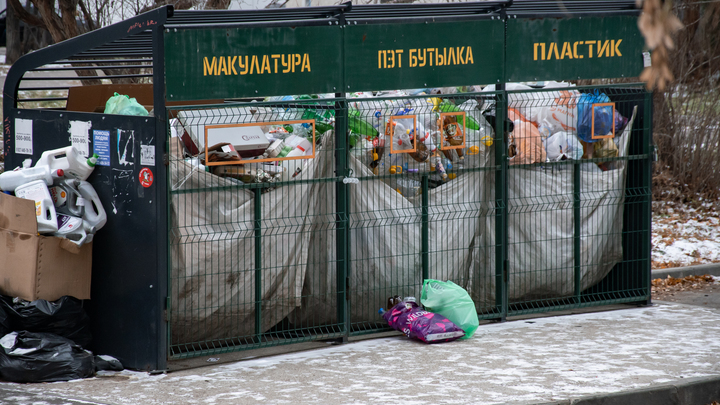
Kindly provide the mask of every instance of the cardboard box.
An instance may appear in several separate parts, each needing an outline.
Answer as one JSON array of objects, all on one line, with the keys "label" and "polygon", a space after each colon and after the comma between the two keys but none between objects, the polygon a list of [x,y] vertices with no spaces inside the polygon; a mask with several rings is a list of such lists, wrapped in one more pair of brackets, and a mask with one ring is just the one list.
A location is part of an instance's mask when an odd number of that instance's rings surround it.
[{"label": "cardboard box", "polygon": [[18,297],[30,301],[41,299],[53,301],[67,295],[80,299],[90,299],[92,256],[92,243],[79,246],[64,238],[38,235],[34,201],[17,198],[6,194],[0,193],[0,272],[0,293],[12,297]]},{"label": "cardboard box", "polygon": [[[108,99],[113,96],[115,92],[134,98],[150,112],[153,108],[154,101],[153,96],[153,84],[143,83],[139,84],[107,84],[80,86],[70,87],[68,90],[68,95],[66,111],[88,112],[103,113]],[[223,104],[223,99],[213,99],[211,100],[176,101],[166,100],[166,107],[185,105],[208,104]]]}]

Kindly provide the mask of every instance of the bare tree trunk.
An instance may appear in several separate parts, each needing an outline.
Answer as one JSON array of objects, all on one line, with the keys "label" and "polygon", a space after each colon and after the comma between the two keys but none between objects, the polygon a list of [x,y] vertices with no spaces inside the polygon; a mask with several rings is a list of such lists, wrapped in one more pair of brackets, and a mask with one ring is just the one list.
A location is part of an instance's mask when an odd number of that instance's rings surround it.
[{"label": "bare tree trunk", "polygon": [[206,9],[227,9],[229,6],[231,1],[229,0],[208,0],[206,3]]},{"label": "bare tree trunk", "polygon": [[6,30],[6,64],[10,65],[14,63],[22,56],[20,32],[20,24],[13,7],[7,7]]}]

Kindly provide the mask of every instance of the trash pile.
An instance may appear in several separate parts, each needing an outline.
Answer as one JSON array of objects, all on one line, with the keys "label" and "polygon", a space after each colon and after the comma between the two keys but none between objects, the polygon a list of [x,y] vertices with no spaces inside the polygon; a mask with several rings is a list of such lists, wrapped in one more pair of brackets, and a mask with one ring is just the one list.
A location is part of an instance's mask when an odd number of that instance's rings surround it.
[{"label": "trash pile", "polygon": [[[172,137],[179,140],[185,161],[200,170],[210,172],[218,176],[228,178],[239,183],[271,183],[301,179],[309,162],[314,158],[324,136],[334,128],[335,116],[334,103],[323,103],[320,96],[304,96],[268,97],[267,102],[279,101],[278,106],[268,105],[190,110],[180,110],[171,122]],[[296,100],[300,101],[318,99],[312,104],[300,103],[287,107],[288,101]]]},{"label": "trash pile", "polygon": [[388,297],[388,310],[380,308],[379,312],[392,328],[402,332],[410,338],[428,343],[448,342],[459,339],[466,339],[473,336],[479,325],[479,321],[474,302],[466,290],[451,281],[443,281],[427,279],[423,284],[421,300],[424,308],[417,305],[415,297],[405,297],[401,301],[400,296]]},{"label": "trash pile", "polygon": [[[575,86],[569,83],[549,81],[545,83],[543,89],[560,89],[555,91],[531,92],[534,88],[528,85],[519,83],[506,83],[506,89],[510,91],[529,91],[520,93],[510,93],[508,103],[508,118],[512,123],[509,133],[508,155],[510,164],[525,164],[585,159],[619,157],[619,150],[615,140],[622,133],[629,120],[614,109],[614,104],[606,94],[596,91],[584,93],[570,89]],[[596,165],[584,165],[580,167],[590,171],[609,170],[614,167],[606,162],[601,162]],[[482,91],[495,91],[495,85],[489,85]]]},{"label": "trash pile", "polygon": [[[99,156],[83,157],[74,146],[44,151],[33,167],[30,159],[25,160],[20,168],[0,174],[0,188],[4,193],[34,202],[37,226],[32,220],[33,210],[12,211],[16,205],[5,195],[4,200],[5,214],[24,226],[20,231],[10,224],[5,232],[25,234],[25,245],[12,248],[21,253],[6,251],[11,258],[4,268],[3,294],[19,294],[14,298],[0,294],[0,379],[15,382],[39,382],[62,381],[93,376],[97,370],[123,370],[119,360],[108,357],[101,358],[84,349],[91,341],[89,319],[83,308],[81,299],[89,298],[92,241],[96,232],[106,224],[107,217],[96,191],[87,180],[94,168]],[[78,292],[78,297],[56,293],[68,289]],[[60,298],[52,302],[36,298],[49,295]],[[33,244],[31,237],[42,239]],[[58,245],[57,238],[61,250],[52,247]],[[39,282],[41,272],[43,283]]]},{"label": "trash pile", "polygon": [[0,379],[7,381],[20,383],[64,381],[94,376],[96,372],[105,370],[120,371],[123,367],[120,361],[110,356],[97,356],[83,348],[88,346],[92,339],[88,317],[83,308],[80,300],[65,295],[54,302],[43,300],[27,301],[0,295]]},{"label": "trash pile", "polygon": [[378,176],[393,189],[407,198],[417,196],[421,191],[421,175],[427,175],[431,189],[457,177],[462,169],[478,167],[482,165],[481,153],[493,144],[493,128],[483,116],[476,99],[468,97],[433,97],[443,90],[418,89],[420,90],[381,92],[377,93],[361,92],[351,94],[349,116],[365,124],[360,130],[350,127],[350,138],[351,154],[370,169],[374,175]]},{"label": "trash pile", "polygon": [[55,236],[67,239],[79,246],[91,242],[95,233],[105,225],[107,217],[99,198],[92,185],[86,181],[94,168],[98,155],[94,154],[89,158],[82,157],[74,146],[67,147],[43,152],[35,165],[31,166],[31,159],[26,159],[21,166],[12,171],[0,173],[0,189],[7,194],[13,194],[19,198],[35,201],[37,221],[37,232],[41,234]]},{"label": "trash pile", "polygon": [[[348,94],[348,141],[351,154],[393,189],[406,197],[417,196],[421,190],[421,175],[428,175],[430,189],[456,178],[463,170],[483,166],[483,155],[494,142],[495,107],[493,97],[482,93],[496,90],[493,84],[474,94],[457,93],[457,88],[402,90],[378,92],[359,92]],[[257,106],[215,108],[179,111],[171,126],[172,135],[181,141],[185,161],[202,170],[243,183],[271,183],[298,179],[321,147],[323,137],[335,127],[335,102],[327,101],[333,94],[269,97]],[[572,159],[616,157],[619,151],[613,139],[621,133],[628,121],[615,110],[607,95],[569,90],[574,85],[562,82],[546,82],[545,88],[562,90],[510,94],[507,128],[509,143],[508,156],[511,164],[531,164]],[[508,82],[507,90],[534,90],[529,85]],[[588,170],[609,170],[611,165],[599,163]]]}]

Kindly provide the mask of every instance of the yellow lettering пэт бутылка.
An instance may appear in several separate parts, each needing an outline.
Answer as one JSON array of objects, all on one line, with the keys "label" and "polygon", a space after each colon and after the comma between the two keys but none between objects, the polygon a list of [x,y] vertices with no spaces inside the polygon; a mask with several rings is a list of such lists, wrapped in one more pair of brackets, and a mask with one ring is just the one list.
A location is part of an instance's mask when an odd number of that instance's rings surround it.
[{"label": "yellow lettering \u043f\u044d\u0442 \u0431\u0443\u0442\u044b\u043b\u043a\u0430", "polygon": [[413,48],[408,50],[400,49],[394,49],[378,50],[378,54],[377,65],[378,69],[409,68],[431,66],[444,66],[474,64],[474,60],[471,46],[464,47],[423,48]]},{"label": "yellow lettering \u043f\u044d\u0442 \u0431\u0443\u0442\u044b\u043b\u043a\u0430", "polygon": [[297,73],[311,72],[311,68],[309,54],[306,53],[302,54],[279,54],[219,56],[203,57],[203,76],[236,75],[273,74]]}]

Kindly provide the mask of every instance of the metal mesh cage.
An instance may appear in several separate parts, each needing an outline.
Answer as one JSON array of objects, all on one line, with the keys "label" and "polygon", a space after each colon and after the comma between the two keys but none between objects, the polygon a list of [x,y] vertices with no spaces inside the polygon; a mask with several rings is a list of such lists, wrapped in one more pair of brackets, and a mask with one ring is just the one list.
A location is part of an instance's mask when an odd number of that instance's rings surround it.
[{"label": "metal mesh cage", "polygon": [[261,102],[183,107],[170,111],[171,272],[170,305],[171,355],[178,357],[309,340],[330,339],[387,330],[387,325],[377,313],[391,296],[419,296],[423,279],[451,280],[469,291],[481,319],[495,319],[531,312],[647,299],[649,292],[643,270],[650,260],[647,252],[637,252],[650,228],[644,217],[650,193],[643,179],[627,179],[632,164],[647,162],[647,151],[641,148],[647,132],[642,114],[646,94],[636,88],[533,87],[508,84],[508,91],[437,94],[403,92],[355,93],[341,98],[277,97]]}]

